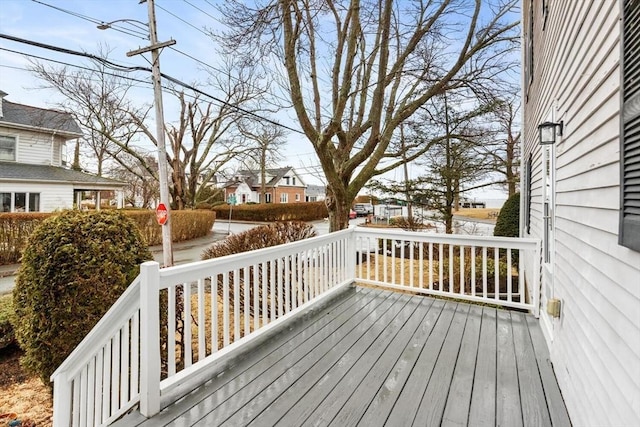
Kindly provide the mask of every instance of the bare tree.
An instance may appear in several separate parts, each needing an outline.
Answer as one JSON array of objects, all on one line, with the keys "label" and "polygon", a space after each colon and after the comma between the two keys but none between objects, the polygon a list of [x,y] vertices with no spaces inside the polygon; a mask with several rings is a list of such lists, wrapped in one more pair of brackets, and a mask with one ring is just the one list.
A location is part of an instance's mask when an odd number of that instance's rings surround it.
[{"label": "bare tree", "polygon": [[286,142],[285,138],[286,133],[284,129],[272,123],[245,119],[240,122],[239,128],[242,135],[254,145],[247,154],[250,161],[256,164],[259,169],[261,186],[260,195],[260,203],[266,203],[266,170],[283,158],[281,152]]},{"label": "bare tree", "polygon": [[484,144],[478,145],[478,150],[487,157],[489,164],[489,169],[500,176],[496,183],[504,184],[507,189],[509,197],[517,192],[519,177],[520,151],[520,138],[521,134],[519,129],[518,120],[520,105],[518,94],[514,94],[504,98],[499,98],[494,101],[495,107],[493,113],[493,118],[495,121],[494,130],[489,134],[490,138]]},{"label": "bare tree", "polygon": [[[210,183],[227,162],[242,154],[241,139],[237,129],[237,120],[244,112],[257,108],[251,104],[261,96],[263,90],[250,81],[255,76],[250,72],[245,73],[232,62],[228,61],[226,71],[220,72],[212,78],[220,96],[214,101],[204,102],[200,94],[189,97],[182,91],[173,91],[179,102],[180,110],[176,123],[169,122],[166,126],[170,146],[167,152],[167,161],[170,166],[172,204],[176,210],[195,206],[205,193],[210,197],[216,196],[210,190]],[[98,162],[98,171],[102,173],[102,165],[107,158],[112,158],[137,179],[147,180],[151,177],[157,181],[157,163],[144,153],[140,146],[157,146],[155,132],[147,125],[148,106],[138,107],[129,101],[128,94],[131,85],[130,81],[117,73],[106,70],[102,64],[98,63],[79,71],[51,68],[36,63],[32,70],[51,87],[56,89],[66,97],[63,107],[74,114],[83,128]],[[139,167],[131,166],[134,159]]]},{"label": "bare tree", "polygon": [[[133,115],[138,116],[138,121],[144,121],[150,107],[136,107],[127,99],[133,84],[122,73],[106,68],[103,64],[95,63],[91,68],[80,70],[72,70],[66,67],[59,68],[51,67],[35,62],[31,68],[35,75],[44,81],[45,86],[59,91],[66,99],[61,105],[63,109],[73,115],[82,128],[84,135],[82,142],[89,150],[96,163],[98,176],[102,176],[105,162],[130,144],[138,132],[137,125],[129,118]],[[74,154],[74,167],[79,168],[80,147],[76,147]],[[107,53],[103,47],[101,51]]]},{"label": "bare tree", "polygon": [[[241,146],[236,130],[236,123],[239,117],[238,111],[233,107],[244,100],[234,98],[237,94],[229,94],[225,102],[215,105],[211,102],[204,102],[198,94],[188,101],[183,91],[177,94],[180,104],[179,123],[167,125],[170,144],[170,152],[167,157],[171,169],[172,189],[171,187],[172,198],[176,209],[193,208],[198,201],[203,201],[200,196],[215,176],[219,172],[233,159],[248,149]],[[243,92],[240,97],[250,96]]]},{"label": "bare tree", "polygon": [[118,162],[110,168],[109,173],[111,177],[127,183],[124,194],[124,200],[125,206],[138,207],[149,209],[156,205],[159,200],[159,182],[153,177],[157,175],[157,158],[149,154],[145,155],[141,153],[145,158],[147,163],[156,173],[156,175],[152,175],[144,168],[140,164],[135,158],[125,153],[120,153]]},{"label": "bare tree", "polygon": [[328,184],[326,202],[329,209],[331,231],[347,227],[349,208],[356,195],[369,179],[419,157],[427,150],[420,146],[404,146],[405,156],[389,148],[395,129],[433,97],[453,89],[482,82],[507,67],[504,54],[517,46],[518,24],[516,14],[517,1],[476,1],[443,0],[438,2],[381,0],[377,2],[318,0],[274,0],[263,6],[248,5],[239,0],[229,0],[220,7],[229,31],[219,36],[227,50],[262,66],[283,64],[285,89],[291,101],[301,128],[317,154]]}]

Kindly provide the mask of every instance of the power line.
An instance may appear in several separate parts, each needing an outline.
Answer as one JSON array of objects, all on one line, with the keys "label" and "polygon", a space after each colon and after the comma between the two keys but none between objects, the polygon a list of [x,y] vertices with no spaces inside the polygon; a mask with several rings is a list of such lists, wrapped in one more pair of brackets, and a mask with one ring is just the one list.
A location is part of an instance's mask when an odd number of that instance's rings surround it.
[{"label": "power line", "polygon": [[193,28],[208,37],[209,37],[209,34],[208,34],[201,29],[197,27],[189,22],[183,19],[177,15],[168,10],[157,3],[155,3],[155,6],[172,16],[182,22]]},{"label": "power line", "polygon": [[[121,65],[89,53],[81,52],[20,38],[0,33],[0,38],[2,38],[17,42],[22,43],[41,48],[71,55],[85,57],[99,62],[114,70],[126,72],[139,71],[151,72],[151,69],[137,66],[131,67]],[[178,85],[188,89],[196,93],[200,94],[232,108],[239,112],[249,115],[258,119],[300,134],[304,134],[301,130],[295,129],[265,117],[223,100],[205,92],[174,77],[161,73],[162,77]]]},{"label": "power line", "polygon": [[[58,11],[81,19],[91,23],[97,26],[105,24],[105,22],[101,20],[81,14],[49,4],[39,0],[31,0],[35,3],[40,4]],[[140,38],[144,40],[148,39],[148,37],[142,37],[147,34],[137,30],[132,30],[117,24],[116,24],[109,27],[115,30],[125,34]]]},{"label": "power line", "polygon": [[197,10],[208,16],[214,20],[218,20],[215,17],[203,10],[193,4],[187,0],[182,0]]}]

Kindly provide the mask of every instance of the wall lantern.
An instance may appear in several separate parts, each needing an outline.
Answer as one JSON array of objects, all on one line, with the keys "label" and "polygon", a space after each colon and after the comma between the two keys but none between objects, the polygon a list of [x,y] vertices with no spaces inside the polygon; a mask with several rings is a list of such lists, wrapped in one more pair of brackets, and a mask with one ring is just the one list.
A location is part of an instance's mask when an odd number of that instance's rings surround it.
[{"label": "wall lantern", "polygon": [[555,144],[556,140],[556,136],[562,136],[563,128],[563,121],[558,122],[560,123],[548,122],[548,121],[543,123],[538,126],[539,132],[539,141],[540,145],[551,145]]}]

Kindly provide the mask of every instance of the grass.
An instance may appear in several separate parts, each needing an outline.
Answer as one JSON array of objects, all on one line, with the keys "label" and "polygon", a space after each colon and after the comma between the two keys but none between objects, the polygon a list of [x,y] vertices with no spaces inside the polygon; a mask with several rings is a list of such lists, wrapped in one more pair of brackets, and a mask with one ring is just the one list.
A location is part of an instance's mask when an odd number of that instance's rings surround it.
[{"label": "grass", "polygon": [[454,211],[454,215],[469,218],[495,221],[500,210],[496,208],[462,208],[457,211]]}]

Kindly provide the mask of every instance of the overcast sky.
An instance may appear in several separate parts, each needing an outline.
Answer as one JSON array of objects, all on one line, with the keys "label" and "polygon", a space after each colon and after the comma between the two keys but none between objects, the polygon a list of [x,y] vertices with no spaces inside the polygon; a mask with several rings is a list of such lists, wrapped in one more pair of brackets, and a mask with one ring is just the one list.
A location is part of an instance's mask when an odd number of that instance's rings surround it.
[{"label": "overcast sky", "polygon": [[[133,21],[114,24],[117,29],[99,30],[98,23],[127,19],[146,23],[148,19],[147,3],[139,4],[139,0],[1,0],[0,15],[0,33],[5,35],[73,50],[97,54],[101,45],[110,48],[108,59],[121,65],[149,67],[148,54],[129,58],[125,52],[149,45],[145,37],[145,27]],[[219,15],[214,6],[218,0],[156,0],[156,11],[158,38],[160,42],[173,39],[178,43],[171,49],[164,49],[160,57],[162,72],[190,84],[206,80],[208,73],[219,69],[213,43],[203,28],[221,29],[217,19]],[[56,65],[33,56],[68,64],[88,66],[88,59],[32,46],[0,37],[0,89],[9,94],[6,99],[13,102],[46,108],[55,106],[62,100],[56,92],[39,88],[43,84],[27,70],[30,59]],[[310,143],[300,134],[289,132],[285,159],[280,165],[293,165],[308,183],[319,184],[318,163]],[[134,95],[139,103],[153,102],[153,91],[150,84],[138,83]],[[177,116],[177,109],[165,93],[165,121],[170,121]],[[278,114],[276,120],[290,127],[297,128],[292,111]],[[502,198],[502,191],[491,191],[476,196],[487,198]],[[132,77],[151,82],[148,73],[137,72]],[[390,174],[387,178],[402,180],[402,171]]]}]

